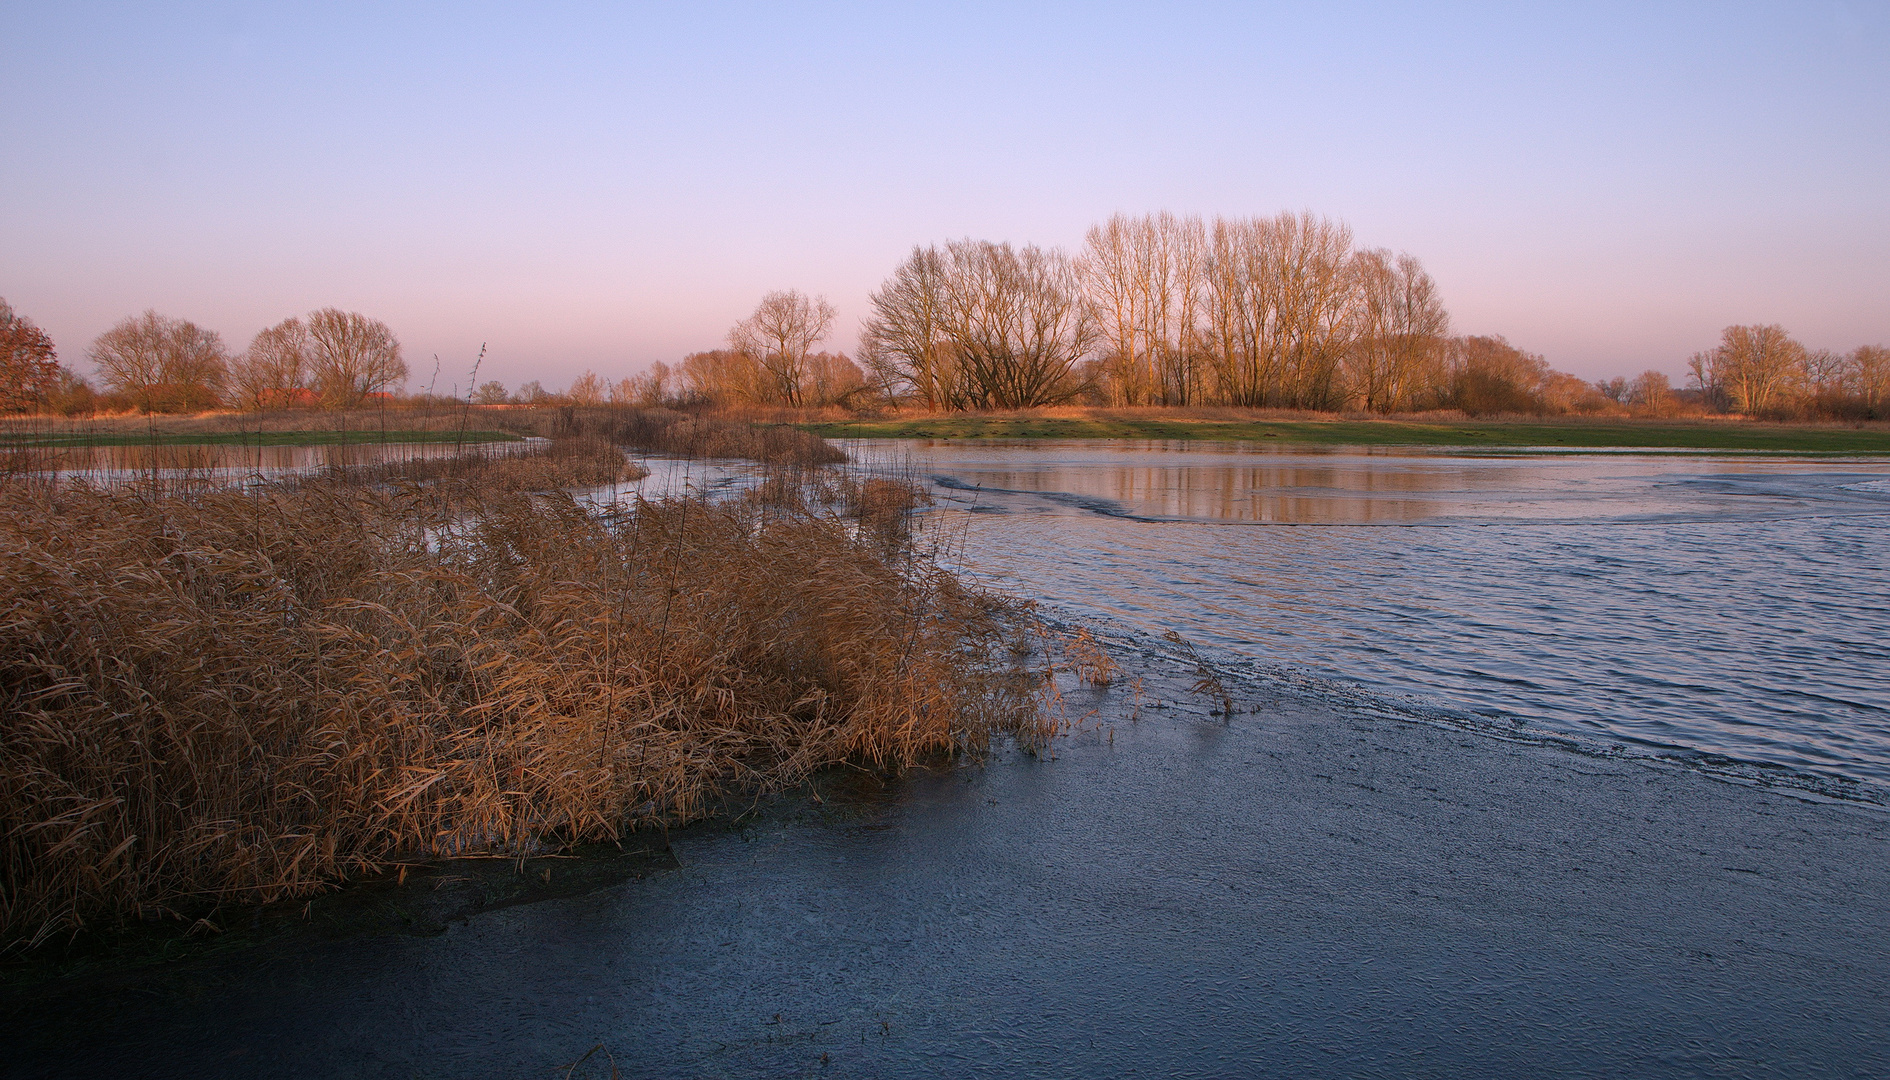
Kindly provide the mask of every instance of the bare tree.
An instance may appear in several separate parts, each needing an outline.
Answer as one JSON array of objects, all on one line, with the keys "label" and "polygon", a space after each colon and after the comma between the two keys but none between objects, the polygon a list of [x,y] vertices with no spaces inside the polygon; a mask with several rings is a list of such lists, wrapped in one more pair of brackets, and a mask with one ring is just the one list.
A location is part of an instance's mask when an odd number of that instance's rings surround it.
[{"label": "bare tree", "polygon": [[1715,410],[1726,408],[1726,391],[1720,382],[1713,351],[1707,350],[1693,353],[1687,361],[1688,370],[1695,391],[1699,394],[1700,400],[1706,408]]},{"label": "bare tree", "polygon": [[43,408],[56,387],[62,369],[57,362],[53,343],[49,336],[29,319],[17,313],[4,299],[0,299],[0,412],[31,412]]},{"label": "bare tree", "polygon": [[243,408],[258,410],[297,404],[308,387],[310,368],[307,326],[298,318],[290,318],[255,335],[248,348],[231,362],[229,387]]},{"label": "bare tree", "polygon": [[1723,387],[1733,408],[1738,412],[1750,414],[1766,412],[1783,404],[1789,392],[1798,388],[1806,376],[1806,350],[1780,325],[1731,325],[1723,331],[1721,345],[1704,359],[1705,366],[1710,369],[1713,383]]},{"label": "bare tree", "polygon": [[1626,393],[1621,400],[1638,411],[1648,415],[1657,416],[1669,415],[1674,408],[1669,377],[1660,371],[1646,370],[1628,384]]},{"label": "bare tree", "polygon": [[1117,404],[1186,404],[1196,393],[1196,321],[1206,234],[1200,219],[1163,213],[1134,218],[1119,214],[1088,231],[1084,253],[1077,263],[1092,320],[1097,326],[1106,351],[1103,360],[1111,399]]},{"label": "bare tree", "polygon": [[603,404],[607,392],[603,380],[588,368],[580,377],[573,381],[566,393],[571,404],[581,406],[594,406]]},{"label": "bare tree", "polygon": [[1357,294],[1355,341],[1346,361],[1351,389],[1367,410],[1383,413],[1410,408],[1425,389],[1439,384],[1438,372],[1449,327],[1448,317],[1437,295],[1435,284],[1414,256],[1373,249],[1354,254],[1351,269]]},{"label": "bare tree", "polygon": [[[1255,407],[1334,409],[1356,399],[1381,412],[1441,403],[1451,378],[1445,359],[1449,322],[1433,281],[1414,256],[1354,251],[1347,226],[1309,213],[1212,221],[1166,213],[1115,216],[1089,229],[1082,254],[1073,261],[1054,251],[970,241],[916,248],[872,297],[873,311],[863,326],[861,359],[889,400],[906,393],[926,409],[996,407],[1067,399],[1079,391],[1116,404],[1187,404],[1200,401]],[[1060,304],[1074,295],[1081,302],[1072,310]]]},{"label": "bare tree", "polygon": [[1204,322],[1221,399],[1231,405],[1332,409],[1342,402],[1341,363],[1350,350],[1357,323],[1355,312],[1357,297],[1350,268],[1351,232],[1346,226],[1309,214],[1283,214],[1271,219],[1215,219],[1210,234],[1205,276]]},{"label": "bare tree", "polygon": [[649,407],[662,405],[669,402],[674,388],[671,368],[660,360],[653,363],[648,371],[640,375],[625,378],[612,385],[609,398],[613,404],[634,405]]},{"label": "bare tree", "polygon": [[1828,411],[1841,407],[1848,394],[1850,379],[1850,356],[1830,349],[1806,350],[1804,357],[1804,385],[1811,395],[1815,407]]},{"label": "bare tree", "polygon": [[1869,415],[1881,417],[1890,403],[1890,350],[1882,346],[1860,346],[1849,355],[1848,370],[1852,394],[1860,400]]},{"label": "bare tree", "polygon": [[502,382],[495,380],[491,380],[479,385],[474,392],[472,399],[474,404],[489,405],[505,404],[508,399],[507,390]]},{"label": "bare tree", "polygon": [[945,330],[946,259],[936,247],[915,247],[908,258],[869,300],[873,309],[861,332],[862,358],[890,398],[902,387],[910,391],[926,411],[964,406],[954,354]]},{"label": "bare tree", "polygon": [[1073,265],[1061,251],[969,240],[949,243],[944,253],[946,268],[942,327],[959,367],[967,404],[975,408],[1025,408],[1055,403],[1075,392],[1070,373],[1092,349],[1096,336]]},{"label": "bare tree", "polygon": [[227,376],[228,354],[219,335],[186,320],[169,319],[149,309],[141,315],[126,318],[95,339],[88,353],[107,389],[125,395],[139,409],[146,412],[211,408],[216,405]]},{"label": "bare tree", "polygon": [[1147,268],[1142,265],[1136,234],[1141,221],[1119,213],[1103,224],[1092,226],[1085,237],[1085,250],[1077,263],[1091,317],[1107,352],[1099,360],[1111,404],[1142,405],[1148,400],[1154,380],[1154,358],[1145,351],[1147,328],[1143,326],[1141,296]]},{"label": "bare tree", "polygon": [[344,312],[334,308],[324,308],[310,314],[306,322],[313,387],[324,405],[344,408],[357,406],[368,396],[401,384],[408,376],[408,368],[401,356],[399,341],[386,324],[354,312]]},{"label": "bare tree", "polygon": [[732,350],[752,357],[769,373],[777,399],[791,406],[804,404],[808,356],[814,345],[826,337],[836,313],[824,297],[809,298],[795,290],[769,292],[749,317],[736,324],[729,332],[728,341]]}]

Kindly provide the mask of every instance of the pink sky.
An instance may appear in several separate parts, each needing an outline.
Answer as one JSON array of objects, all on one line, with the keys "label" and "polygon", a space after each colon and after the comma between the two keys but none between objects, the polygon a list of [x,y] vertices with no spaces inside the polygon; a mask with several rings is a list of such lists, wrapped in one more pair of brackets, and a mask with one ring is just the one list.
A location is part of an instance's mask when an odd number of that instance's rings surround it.
[{"label": "pink sky", "polygon": [[1336,6],[1313,14],[1255,5],[950,7],[694,6],[672,12],[573,5],[533,9],[327,7],[260,15],[218,5],[9,10],[9,59],[0,79],[0,294],[44,326],[76,368],[92,336],[146,306],[217,329],[235,349],[266,324],[324,305],[356,309],[387,321],[403,338],[418,387],[442,358],[441,391],[461,383],[482,342],[489,344],[483,378],[561,386],[587,367],[614,377],[710,347],[771,288],[826,294],[841,311],[830,347],[851,348],[870,293],[912,245],[966,236],[1076,247],[1088,225],[1117,211],[1249,215],[1307,208],[1351,223],[1361,244],[1414,252],[1436,276],[1460,333],[1498,333],[1587,378],[1658,368],[1675,375],[1730,322],[1781,322],[1813,347],[1890,342],[1890,22],[1880,4],[1585,6],[1579,14],[1518,13],[1505,7]]}]

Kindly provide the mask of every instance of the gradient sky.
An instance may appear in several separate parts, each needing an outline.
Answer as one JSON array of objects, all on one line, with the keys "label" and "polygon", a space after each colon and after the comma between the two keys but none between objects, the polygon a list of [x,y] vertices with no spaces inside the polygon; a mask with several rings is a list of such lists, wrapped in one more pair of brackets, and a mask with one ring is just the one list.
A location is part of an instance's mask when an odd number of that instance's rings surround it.
[{"label": "gradient sky", "polygon": [[440,390],[461,386],[482,341],[490,346],[480,377],[561,387],[587,366],[614,377],[712,346],[771,288],[826,294],[841,311],[830,346],[851,349],[870,293],[914,244],[966,237],[1077,247],[1087,226],[1117,211],[1253,215],[1305,208],[1349,222],[1361,244],[1411,251],[1434,273],[1459,332],[1500,334],[1587,378],[1659,368],[1675,375],[1730,322],[1780,322],[1814,348],[1890,342],[1890,3],[1463,5],[1082,4],[152,5],[0,3],[0,294],[51,332],[64,360],[86,373],[85,345],[117,319],[148,307],[217,329],[236,350],[266,324],[328,304],[383,318],[402,338],[419,389],[441,357]]}]

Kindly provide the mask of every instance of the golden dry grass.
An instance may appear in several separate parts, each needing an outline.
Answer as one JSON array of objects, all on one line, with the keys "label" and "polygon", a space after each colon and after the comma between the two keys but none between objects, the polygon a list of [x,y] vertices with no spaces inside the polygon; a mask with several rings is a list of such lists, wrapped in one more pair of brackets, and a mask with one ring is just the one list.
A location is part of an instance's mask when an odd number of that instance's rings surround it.
[{"label": "golden dry grass", "polygon": [[539,434],[569,433],[597,436],[619,444],[683,458],[725,458],[807,467],[846,462],[847,455],[817,435],[787,426],[756,426],[744,421],[670,409],[604,406],[589,408],[568,408],[549,413],[539,423]]},{"label": "golden dry grass", "polygon": [[1002,651],[1005,602],[972,590],[898,543],[912,499],[861,482],[852,514],[690,500],[642,502],[602,514],[513,476],[476,471],[417,483],[392,475],[370,484],[332,477],[246,491],[202,487],[183,494],[0,481],[0,894],[0,944],[28,945],[83,926],[301,894],[410,856],[529,852],[704,815],[725,795],[788,785],[833,762],[895,769],[956,748],[981,747],[994,732],[1041,733],[1027,685],[991,661]]},{"label": "golden dry grass", "polygon": [[1095,638],[1087,627],[1078,627],[1071,633],[1061,635],[1062,650],[1067,662],[1079,681],[1095,687],[1108,687],[1121,673],[1121,667]]},{"label": "golden dry grass", "polygon": [[483,492],[547,491],[568,488],[594,488],[632,481],[648,475],[648,470],[627,460],[623,450],[598,436],[566,435],[541,444],[529,444],[526,452],[514,452],[519,443],[467,447],[464,453],[443,457],[420,458],[363,468],[358,467],[342,469],[350,479],[390,482],[453,482],[463,490]]}]

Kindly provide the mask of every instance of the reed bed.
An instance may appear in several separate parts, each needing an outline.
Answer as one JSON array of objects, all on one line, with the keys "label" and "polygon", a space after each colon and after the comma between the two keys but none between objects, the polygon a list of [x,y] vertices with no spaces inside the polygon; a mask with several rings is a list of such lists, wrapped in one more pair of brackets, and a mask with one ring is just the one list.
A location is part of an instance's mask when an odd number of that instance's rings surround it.
[{"label": "reed bed", "polygon": [[847,455],[817,435],[789,426],[757,426],[741,421],[663,408],[599,407],[562,409],[551,416],[552,430],[539,433],[593,434],[614,443],[681,458],[707,458],[742,459],[773,464],[810,467],[847,462]]},{"label": "reed bed", "polygon": [[997,732],[1041,733],[1032,684],[998,662],[1019,612],[1001,599],[972,589],[896,541],[915,499],[858,481],[852,512],[699,500],[638,501],[605,512],[487,471],[440,477],[318,478],[245,490],[212,487],[184,493],[0,481],[0,947],[25,948],[58,934],[123,919],[196,915],[213,906],[298,896],[406,858],[488,853],[521,856],[702,816],[728,796],[787,786],[834,762],[894,770],[952,750],[981,748]]},{"label": "reed bed", "polygon": [[497,453],[486,447],[467,447],[464,452],[446,457],[418,458],[366,468],[348,467],[340,470],[342,475],[330,479],[375,480],[388,483],[453,481],[462,490],[512,493],[577,488],[595,488],[633,481],[648,475],[648,470],[629,461],[621,448],[598,436],[566,435],[519,453],[512,450],[518,443],[500,444]]}]

